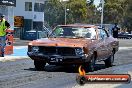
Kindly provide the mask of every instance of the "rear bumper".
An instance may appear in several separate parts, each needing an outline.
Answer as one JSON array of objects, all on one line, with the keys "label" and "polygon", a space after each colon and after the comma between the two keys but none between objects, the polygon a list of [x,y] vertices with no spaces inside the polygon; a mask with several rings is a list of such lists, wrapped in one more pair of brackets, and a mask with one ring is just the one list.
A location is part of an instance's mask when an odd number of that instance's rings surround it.
[{"label": "rear bumper", "polygon": [[29,52],[27,53],[29,57],[33,60],[41,60],[45,61],[50,64],[56,64],[54,65],[59,64],[81,64],[89,61],[88,57],[89,59],[88,55],[76,56],[67,56],[53,55],[45,55],[41,53],[35,53]]}]

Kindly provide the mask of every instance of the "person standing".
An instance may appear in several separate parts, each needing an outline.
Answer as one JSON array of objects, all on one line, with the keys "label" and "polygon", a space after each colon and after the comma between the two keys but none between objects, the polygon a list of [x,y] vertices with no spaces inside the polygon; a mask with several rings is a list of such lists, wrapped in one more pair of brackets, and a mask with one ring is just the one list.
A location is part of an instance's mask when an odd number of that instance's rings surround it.
[{"label": "person standing", "polygon": [[6,17],[4,15],[0,15],[0,48],[1,46],[0,51],[0,56],[3,57],[4,57],[4,50],[6,43],[6,31],[9,27],[10,29],[10,24],[6,21],[4,17]]},{"label": "person standing", "polygon": [[114,26],[112,29],[113,36],[114,38],[118,38],[118,32],[120,29],[117,24],[116,22]]}]

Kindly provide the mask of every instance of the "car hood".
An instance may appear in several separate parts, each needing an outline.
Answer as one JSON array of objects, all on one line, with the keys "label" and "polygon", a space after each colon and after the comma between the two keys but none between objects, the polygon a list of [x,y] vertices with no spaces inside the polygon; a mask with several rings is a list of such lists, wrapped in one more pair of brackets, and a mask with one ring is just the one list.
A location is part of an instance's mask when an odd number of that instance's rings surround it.
[{"label": "car hood", "polygon": [[75,39],[69,38],[44,38],[36,40],[35,40],[29,43],[29,45],[40,46],[59,46],[62,47],[60,46],[69,47],[87,47],[91,44],[92,40],[88,39],[80,38]]}]

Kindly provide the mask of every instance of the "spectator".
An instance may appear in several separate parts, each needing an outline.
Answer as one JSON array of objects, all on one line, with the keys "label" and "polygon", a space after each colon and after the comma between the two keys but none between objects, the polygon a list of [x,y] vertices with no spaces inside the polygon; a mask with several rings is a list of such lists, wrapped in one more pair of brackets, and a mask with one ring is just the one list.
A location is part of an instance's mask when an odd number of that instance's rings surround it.
[{"label": "spectator", "polygon": [[0,52],[0,56],[3,57],[4,57],[4,50],[6,43],[6,31],[10,26],[10,24],[6,21],[4,17],[6,17],[4,15],[0,15],[0,47],[1,45]]},{"label": "spectator", "polygon": [[118,32],[120,29],[117,24],[116,22],[114,26],[112,29],[113,36],[114,38],[118,38]]}]

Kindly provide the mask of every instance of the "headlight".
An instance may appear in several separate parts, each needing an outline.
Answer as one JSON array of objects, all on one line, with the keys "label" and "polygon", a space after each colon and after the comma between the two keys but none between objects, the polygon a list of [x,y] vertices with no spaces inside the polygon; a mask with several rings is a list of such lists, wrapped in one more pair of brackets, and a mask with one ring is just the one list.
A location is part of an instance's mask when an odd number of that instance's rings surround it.
[{"label": "headlight", "polygon": [[85,53],[84,52],[82,48],[77,48],[75,49],[76,55],[81,56]]},{"label": "headlight", "polygon": [[37,46],[33,46],[32,48],[32,52],[39,52],[39,47]]}]

